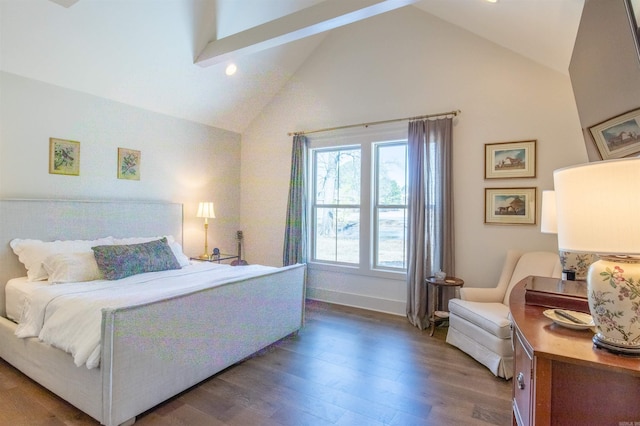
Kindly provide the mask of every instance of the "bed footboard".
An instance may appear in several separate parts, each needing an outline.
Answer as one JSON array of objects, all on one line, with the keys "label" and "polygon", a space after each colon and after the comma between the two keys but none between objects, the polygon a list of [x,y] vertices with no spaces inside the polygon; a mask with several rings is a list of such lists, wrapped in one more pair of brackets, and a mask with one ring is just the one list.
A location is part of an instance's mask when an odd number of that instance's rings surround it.
[{"label": "bed footboard", "polygon": [[89,369],[76,367],[70,355],[45,343],[40,342],[37,338],[18,339],[14,335],[17,324],[3,317],[0,317],[0,357],[35,381],[75,406],[92,417],[99,419],[102,413],[102,384],[101,373],[99,369]]},{"label": "bed footboard", "polygon": [[303,325],[305,265],[294,265],[260,277],[252,278],[149,304],[103,311],[103,341],[101,367],[103,394],[102,423],[111,426],[120,424],[296,331]]}]

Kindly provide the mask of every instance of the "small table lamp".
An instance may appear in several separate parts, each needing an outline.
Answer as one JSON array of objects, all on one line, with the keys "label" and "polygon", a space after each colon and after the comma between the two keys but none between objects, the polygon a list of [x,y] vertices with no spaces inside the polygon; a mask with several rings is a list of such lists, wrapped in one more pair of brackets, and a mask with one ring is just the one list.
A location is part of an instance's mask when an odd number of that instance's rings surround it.
[{"label": "small table lamp", "polygon": [[551,190],[542,190],[541,209],[541,233],[557,234],[557,228],[555,191]]},{"label": "small table lamp", "polygon": [[[586,278],[589,266],[598,259],[593,253],[578,253],[562,250],[558,250],[563,271],[563,279],[565,279],[565,273],[567,274],[566,278],[584,281]],[[542,190],[541,211],[541,233],[557,234],[556,193],[552,190]],[[569,278],[569,275],[573,275],[573,278]]]},{"label": "small table lamp", "polygon": [[638,217],[640,210],[640,158],[602,161],[560,169],[554,172],[554,179],[559,249],[587,253],[596,253],[600,259],[590,266],[587,279],[589,308],[596,327],[596,334],[593,339],[596,346],[608,349],[613,352],[640,356],[640,221]]},{"label": "small table lamp", "polygon": [[198,208],[196,216],[200,218],[204,218],[204,228],[205,234],[204,253],[199,257],[202,259],[209,259],[208,244],[208,218],[215,218],[214,206],[214,202],[200,202]]}]

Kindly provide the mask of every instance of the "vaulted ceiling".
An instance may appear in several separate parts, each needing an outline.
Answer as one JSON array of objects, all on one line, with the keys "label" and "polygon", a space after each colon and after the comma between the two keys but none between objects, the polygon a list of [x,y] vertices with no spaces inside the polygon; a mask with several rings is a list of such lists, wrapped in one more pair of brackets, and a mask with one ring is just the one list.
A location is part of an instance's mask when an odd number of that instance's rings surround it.
[{"label": "vaulted ceiling", "polygon": [[[566,75],[584,0],[499,0],[496,4],[482,0],[0,0],[0,69],[27,77],[177,117],[241,133],[281,88],[332,29],[401,7],[415,7],[421,13],[429,13]],[[231,77],[225,75],[225,68],[231,61],[237,65],[238,71]]]}]

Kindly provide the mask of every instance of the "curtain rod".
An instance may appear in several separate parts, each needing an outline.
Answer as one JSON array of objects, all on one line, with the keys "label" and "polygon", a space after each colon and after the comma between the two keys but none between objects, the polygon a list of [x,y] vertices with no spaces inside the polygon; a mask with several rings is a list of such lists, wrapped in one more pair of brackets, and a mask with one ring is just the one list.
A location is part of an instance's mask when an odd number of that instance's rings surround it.
[{"label": "curtain rod", "polygon": [[402,121],[409,121],[425,119],[436,117],[447,116],[452,115],[455,117],[462,112],[459,110],[454,110],[454,111],[411,117],[400,118],[394,119],[363,123],[340,126],[336,127],[319,129],[315,130],[305,131],[289,132],[287,136],[299,135],[303,135],[313,133],[325,132],[329,131],[338,130],[356,127],[366,127],[374,125],[383,124]]}]

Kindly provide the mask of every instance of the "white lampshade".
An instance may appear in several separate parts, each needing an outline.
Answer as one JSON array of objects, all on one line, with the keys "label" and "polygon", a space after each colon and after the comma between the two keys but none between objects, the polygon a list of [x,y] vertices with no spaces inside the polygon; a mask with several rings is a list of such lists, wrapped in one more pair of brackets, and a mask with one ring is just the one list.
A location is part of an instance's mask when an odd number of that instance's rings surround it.
[{"label": "white lampshade", "polygon": [[556,211],[559,249],[568,251],[596,253],[606,255],[626,255],[635,256],[640,255],[640,221],[638,217],[640,213],[640,158],[631,158],[596,162],[561,169],[554,171],[554,184],[556,196]]},{"label": "white lampshade", "polygon": [[215,218],[214,206],[214,202],[200,202],[198,208],[196,216],[200,218]]},{"label": "white lampshade", "polygon": [[597,331],[593,341],[596,347],[606,349],[615,353],[640,355],[640,330],[637,326],[640,321],[640,316],[635,299],[640,290],[640,225],[638,217],[640,210],[640,158],[603,161],[556,170],[554,174],[557,213],[558,241],[561,250],[597,253],[600,259],[590,265],[586,278],[589,308]]},{"label": "white lampshade", "polygon": [[541,209],[541,232],[544,233],[557,234],[557,230],[556,207],[555,191],[551,190],[545,190],[542,192]]}]

